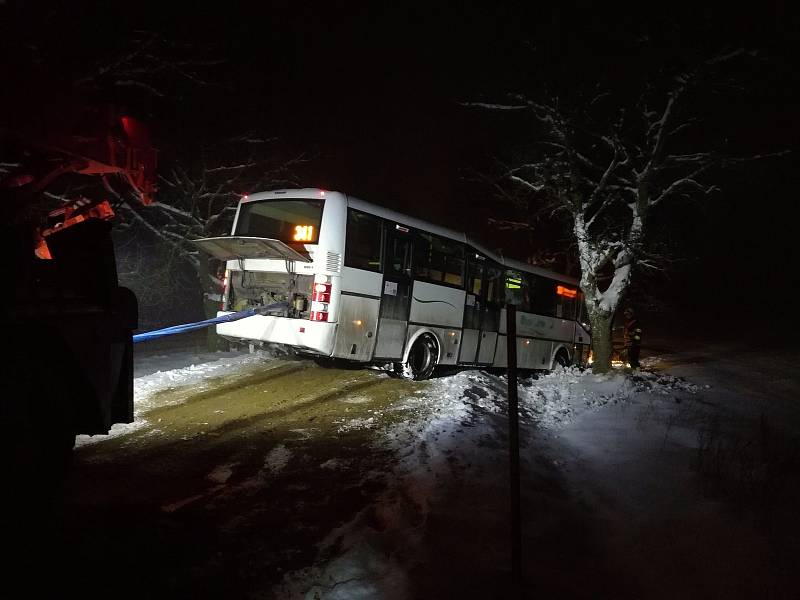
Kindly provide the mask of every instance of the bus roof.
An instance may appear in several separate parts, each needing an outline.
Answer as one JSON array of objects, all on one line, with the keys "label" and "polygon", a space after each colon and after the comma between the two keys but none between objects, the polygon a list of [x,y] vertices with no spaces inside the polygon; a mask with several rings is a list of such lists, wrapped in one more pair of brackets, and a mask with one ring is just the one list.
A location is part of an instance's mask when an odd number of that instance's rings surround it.
[{"label": "bus roof", "polygon": [[274,199],[278,199],[284,197],[288,199],[296,199],[300,198],[311,199],[323,199],[332,195],[338,195],[344,198],[345,196],[338,192],[329,191],[317,188],[289,188],[253,193],[242,197],[240,201],[245,203],[255,201]]},{"label": "bus roof", "polygon": [[458,232],[386,208],[355,198],[351,196],[347,196],[349,206],[356,209],[388,219],[392,220],[400,224],[408,226],[435,234],[464,243],[466,243],[466,236],[463,232]]}]

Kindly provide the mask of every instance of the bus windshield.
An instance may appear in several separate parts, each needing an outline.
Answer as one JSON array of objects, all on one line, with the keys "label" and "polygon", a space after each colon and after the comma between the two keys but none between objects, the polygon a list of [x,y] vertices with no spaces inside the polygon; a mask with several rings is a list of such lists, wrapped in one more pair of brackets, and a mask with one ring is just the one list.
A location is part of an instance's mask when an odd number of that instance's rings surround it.
[{"label": "bus windshield", "polygon": [[276,239],[288,243],[317,243],[319,239],[319,233],[324,201],[320,199],[294,199],[290,200],[277,200],[255,201],[242,203],[234,235],[240,236],[257,237]]}]

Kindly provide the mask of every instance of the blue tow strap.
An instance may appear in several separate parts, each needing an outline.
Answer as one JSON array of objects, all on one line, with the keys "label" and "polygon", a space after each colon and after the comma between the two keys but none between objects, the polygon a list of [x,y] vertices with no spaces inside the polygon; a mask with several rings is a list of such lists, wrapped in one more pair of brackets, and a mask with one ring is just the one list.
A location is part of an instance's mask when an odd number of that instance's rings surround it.
[{"label": "blue tow strap", "polygon": [[183,324],[137,334],[133,336],[133,343],[141,342],[166,336],[173,335],[207,327],[215,324],[235,321],[274,310],[287,307],[289,305],[285,302],[281,302],[266,306],[249,309],[214,318],[192,323]]}]

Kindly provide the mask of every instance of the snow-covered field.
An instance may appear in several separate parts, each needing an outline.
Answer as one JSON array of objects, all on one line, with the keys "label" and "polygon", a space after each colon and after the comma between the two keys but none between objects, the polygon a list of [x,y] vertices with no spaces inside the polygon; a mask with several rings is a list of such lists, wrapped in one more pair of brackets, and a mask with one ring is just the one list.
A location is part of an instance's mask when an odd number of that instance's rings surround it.
[{"label": "snow-covered field", "polygon": [[[465,513],[448,517],[469,522],[481,496],[497,498],[507,492],[506,378],[472,370],[434,379],[429,386],[392,408],[413,416],[376,431],[375,444],[393,449],[400,458],[393,472],[384,475],[390,484],[376,505],[365,507],[352,521],[329,534],[319,547],[319,563],[288,575],[275,596],[285,598],[329,599],[414,598],[408,577],[434,549],[426,547],[431,537],[425,526],[431,512]],[[622,405],[639,393],[673,397],[674,393],[696,394],[696,386],[669,375],[642,372],[632,376],[622,371],[600,376],[574,368],[523,379],[519,389],[523,464],[532,464],[536,450],[529,442],[534,437],[556,437],[580,415],[611,405]],[[453,489],[467,486],[476,498],[460,506],[449,499]],[[481,558],[476,553],[475,562],[504,560],[508,557],[491,555]],[[378,425],[362,423],[365,428]],[[523,480],[533,473],[523,473]]]},{"label": "snow-covered field", "polygon": [[[745,436],[750,418],[763,424],[792,403],[755,395],[697,362],[650,357],[641,372],[619,369],[603,376],[573,368],[520,378],[519,389],[525,588],[564,597],[674,597],[694,588],[712,590],[705,597],[746,597],[766,580],[776,589],[787,576],[781,562],[770,562],[772,539],[747,519],[733,518],[728,509],[740,488],[727,486],[726,495],[712,493],[724,477],[750,491],[766,468],[748,453],[756,444]],[[414,386],[399,400],[378,407],[349,412],[346,407],[369,407],[371,395],[357,392],[338,399],[344,408],[332,423],[341,436],[357,430],[368,433],[373,449],[395,457],[378,469],[359,474],[363,483],[380,482],[384,491],[318,542],[315,561],[286,574],[272,593],[276,598],[341,599],[347,598],[482,597],[486,577],[508,574],[508,467],[505,376],[477,370],[463,370]],[[138,360],[135,383],[136,423],[113,430],[116,436],[147,425],[147,412],[179,397],[156,392],[190,385],[193,391],[213,389],[215,379],[223,375],[229,380],[280,364],[284,358],[263,352],[253,354],[235,353],[154,355]],[[585,564],[579,568],[561,556],[575,543],[575,533],[561,535],[576,522],[585,524],[590,548],[576,553]],[[277,444],[264,458],[264,472],[279,474],[297,458],[285,444]],[[577,570],[595,569],[607,579],[604,593],[593,596],[590,583],[571,576]],[[317,467],[332,472],[349,468],[348,461],[329,458]],[[742,581],[743,565],[749,565],[752,574]],[[214,476],[225,481],[231,474],[220,472]],[[389,377],[378,369],[375,379]],[[784,381],[779,389],[795,389]],[[541,579],[541,569],[553,576]],[[745,467],[753,470],[742,479]]]}]

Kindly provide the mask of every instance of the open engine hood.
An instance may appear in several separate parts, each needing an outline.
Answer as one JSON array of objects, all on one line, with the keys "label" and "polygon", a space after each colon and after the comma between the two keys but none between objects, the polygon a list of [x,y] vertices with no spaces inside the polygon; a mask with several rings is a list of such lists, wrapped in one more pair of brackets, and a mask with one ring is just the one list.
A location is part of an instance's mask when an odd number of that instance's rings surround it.
[{"label": "open engine hood", "polygon": [[312,262],[309,257],[298,252],[280,240],[267,238],[234,236],[224,236],[191,240],[196,246],[220,260],[247,259],[284,259],[299,262]]}]

